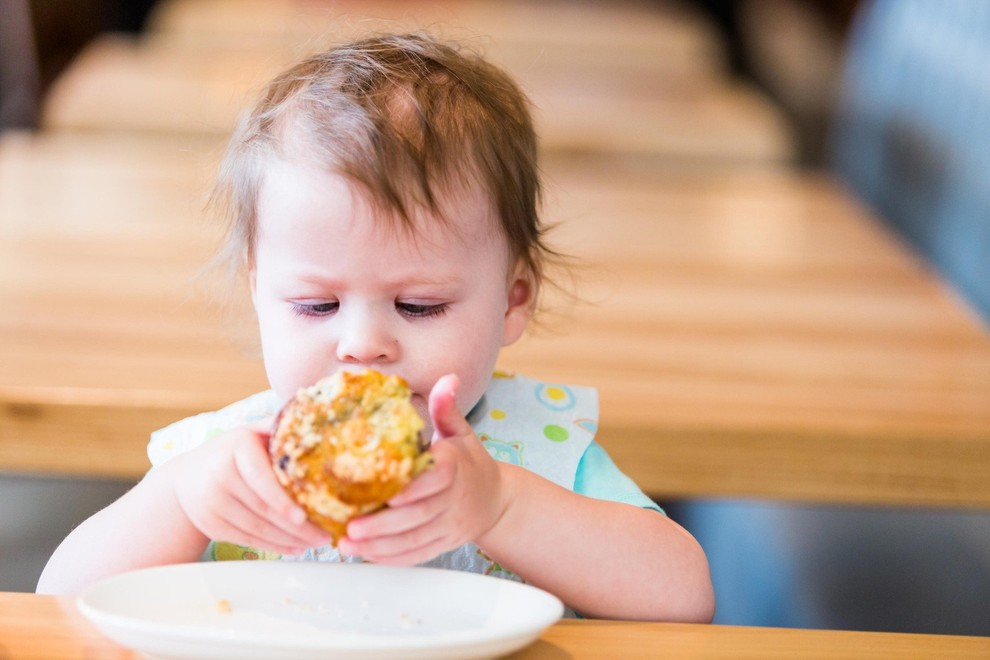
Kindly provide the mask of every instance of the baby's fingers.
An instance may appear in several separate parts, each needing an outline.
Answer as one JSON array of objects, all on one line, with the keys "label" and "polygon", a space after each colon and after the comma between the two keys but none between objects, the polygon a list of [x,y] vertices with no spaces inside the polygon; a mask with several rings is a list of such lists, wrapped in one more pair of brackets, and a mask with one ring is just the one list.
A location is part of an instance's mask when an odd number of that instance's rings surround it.
[{"label": "baby's fingers", "polygon": [[473,433],[472,429],[461,412],[457,409],[456,398],[460,383],[458,377],[454,374],[447,374],[439,379],[432,389],[428,401],[428,409],[434,428],[434,445],[438,439],[460,436],[467,436]]},{"label": "baby's fingers", "polygon": [[295,542],[276,541],[272,535],[264,533],[253,533],[248,529],[254,525],[246,524],[243,529],[232,520],[226,520],[226,524],[231,532],[221,538],[233,543],[263,550],[277,552],[284,555],[301,555],[308,549],[308,545]]},{"label": "baby's fingers", "polygon": [[234,452],[235,466],[242,480],[257,495],[256,499],[261,503],[263,508],[297,526],[303,524],[306,519],[305,513],[285,492],[279,484],[268,460],[267,454],[254,451],[239,451]]},{"label": "baby's fingers", "polygon": [[446,499],[441,495],[420,500],[405,506],[385,509],[353,520],[347,526],[347,536],[352,540],[363,540],[378,537],[400,534],[432,522],[438,518],[446,508]]},{"label": "baby's fingers", "polygon": [[442,444],[434,445],[431,451],[434,457],[433,466],[416,477],[398,494],[389,500],[389,505],[395,507],[404,507],[424,499],[432,497],[448,489],[453,482],[457,471],[457,463],[454,456],[455,450]]},{"label": "baby's fingers", "polygon": [[366,540],[356,540],[349,537],[341,539],[339,547],[342,553],[358,556],[377,563],[397,565],[410,565],[428,561],[452,547],[442,529],[436,524],[429,523],[399,534]]},{"label": "baby's fingers", "polygon": [[316,545],[287,532],[268,520],[259,516],[242,504],[237,503],[225,508],[222,524],[227,533],[222,535],[223,539],[244,545],[279,552],[283,554],[300,554],[308,548]]},{"label": "baby's fingers", "polygon": [[270,548],[273,544],[302,549],[329,544],[330,538],[326,533],[308,522],[301,525],[295,525],[281,516],[274,510],[266,506],[247,488],[234,494],[240,504],[225,511],[225,518],[240,531],[255,538],[263,539],[261,547]]},{"label": "baby's fingers", "polygon": [[308,547],[316,547],[330,542],[330,536],[306,520],[306,514],[285,492],[278,483],[267,460],[267,455],[254,452],[244,452],[240,451],[235,453],[235,466],[241,478],[241,485],[235,489],[235,494],[244,506],[269,525],[269,530],[279,530],[290,538],[303,543]]}]

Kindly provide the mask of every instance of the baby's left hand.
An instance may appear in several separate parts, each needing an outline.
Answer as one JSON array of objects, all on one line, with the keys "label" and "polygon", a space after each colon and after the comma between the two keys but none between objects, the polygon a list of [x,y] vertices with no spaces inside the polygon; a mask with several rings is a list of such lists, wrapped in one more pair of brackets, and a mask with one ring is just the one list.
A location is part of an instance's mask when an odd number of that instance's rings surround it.
[{"label": "baby's left hand", "polygon": [[383,564],[410,565],[427,561],[442,553],[479,538],[495,526],[507,505],[500,465],[489,454],[455,404],[455,396],[459,381],[455,375],[446,375],[436,383],[429,397],[429,412],[435,430],[431,449],[435,464],[411,482],[405,490],[388,502],[390,508],[350,521],[346,538],[339,540],[340,552]]}]

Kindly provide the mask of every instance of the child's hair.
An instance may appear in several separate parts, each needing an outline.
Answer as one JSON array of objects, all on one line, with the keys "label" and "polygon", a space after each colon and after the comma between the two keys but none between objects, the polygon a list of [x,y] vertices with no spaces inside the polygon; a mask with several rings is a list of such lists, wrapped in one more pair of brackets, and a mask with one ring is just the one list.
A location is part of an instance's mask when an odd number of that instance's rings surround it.
[{"label": "child's hair", "polygon": [[220,259],[239,270],[253,265],[257,199],[267,160],[274,156],[302,158],[344,176],[366,189],[374,203],[409,227],[416,209],[425,209],[442,218],[442,193],[468,184],[480,185],[492,200],[513,258],[519,259],[528,272],[535,296],[542,282],[546,257],[555,255],[546,245],[538,212],[541,190],[537,161],[537,141],[526,97],[508,75],[482,59],[441,43],[422,33],[374,37],[334,48],[301,61],[271,81],[260,99],[240,122],[229,143],[212,200],[221,207],[229,222],[226,246]]}]

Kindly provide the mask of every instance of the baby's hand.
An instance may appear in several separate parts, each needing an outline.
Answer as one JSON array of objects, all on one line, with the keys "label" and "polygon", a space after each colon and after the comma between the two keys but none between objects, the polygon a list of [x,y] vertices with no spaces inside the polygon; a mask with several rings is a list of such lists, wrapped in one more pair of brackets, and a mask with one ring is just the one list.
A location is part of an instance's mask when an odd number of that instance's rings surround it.
[{"label": "baby's hand", "polygon": [[330,542],[329,536],[306,519],[305,512],[292,501],[276,480],[267,451],[271,421],[266,426],[262,423],[229,431],[206,442],[197,449],[178,456],[167,464],[174,472],[173,488],[177,501],[190,522],[208,538],[289,554],[300,554],[308,548],[321,546]]},{"label": "baby's hand", "polygon": [[377,563],[409,565],[427,561],[444,552],[478,539],[496,525],[506,505],[500,466],[489,454],[455,404],[456,391],[459,383],[455,375],[447,375],[438,381],[430,394],[429,410],[435,431],[431,451],[434,457],[434,466],[414,479],[406,489],[389,501],[388,509],[350,521],[347,537],[339,541],[342,553],[357,555]]}]

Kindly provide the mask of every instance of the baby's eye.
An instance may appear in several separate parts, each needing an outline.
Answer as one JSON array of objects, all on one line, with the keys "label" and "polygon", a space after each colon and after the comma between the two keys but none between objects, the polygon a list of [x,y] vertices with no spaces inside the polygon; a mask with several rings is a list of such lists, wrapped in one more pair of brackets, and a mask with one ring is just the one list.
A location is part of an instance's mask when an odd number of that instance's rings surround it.
[{"label": "baby's eye", "polygon": [[292,303],[292,310],[297,316],[306,317],[321,317],[328,316],[336,312],[339,306],[339,302],[327,302],[323,303]]},{"label": "baby's eye", "polygon": [[403,315],[412,318],[435,317],[442,315],[448,308],[448,303],[430,304],[425,304],[401,302],[396,302],[396,309]]}]

